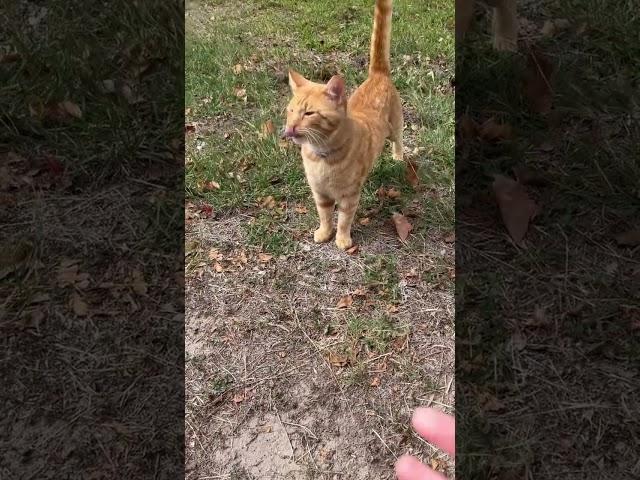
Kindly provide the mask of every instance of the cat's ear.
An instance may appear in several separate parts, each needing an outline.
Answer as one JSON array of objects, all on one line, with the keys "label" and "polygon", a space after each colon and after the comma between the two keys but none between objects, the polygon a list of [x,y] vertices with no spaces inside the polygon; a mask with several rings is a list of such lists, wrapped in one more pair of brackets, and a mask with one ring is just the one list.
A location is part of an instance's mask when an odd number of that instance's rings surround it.
[{"label": "cat's ear", "polygon": [[293,93],[296,89],[308,83],[308,80],[303,77],[302,75],[295,71],[290,69],[289,72],[289,84]]},{"label": "cat's ear", "polygon": [[337,103],[341,103],[344,98],[345,92],[345,83],[342,77],[338,75],[334,75],[329,81],[326,86],[326,93],[329,98]]}]

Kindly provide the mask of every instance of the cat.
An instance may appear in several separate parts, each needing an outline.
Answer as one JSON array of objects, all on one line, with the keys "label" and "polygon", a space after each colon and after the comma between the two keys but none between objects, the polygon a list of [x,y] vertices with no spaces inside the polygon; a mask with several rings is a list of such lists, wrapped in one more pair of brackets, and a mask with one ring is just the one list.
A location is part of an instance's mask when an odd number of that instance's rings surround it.
[{"label": "cat", "polygon": [[[517,51],[518,26],[517,9],[516,0],[485,0],[485,3],[493,8],[493,17],[492,21],[493,35],[493,44],[495,49],[499,51]],[[456,41],[461,41],[469,27],[473,16],[474,10],[475,0],[456,0]]]},{"label": "cat", "polygon": [[289,70],[289,80],[292,96],[287,108],[286,126],[283,136],[300,145],[305,174],[317,208],[320,224],[314,233],[314,242],[321,243],[330,241],[334,234],[333,213],[338,205],[338,218],[335,242],[338,248],[345,250],[352,248],[351,227],[358,206],[363,185],[384,147],[386,138],[392,141],[392,157],[397,160],[403,160],[403,117],[400,97],[391,79],[390,47],[392,0],[376,0],[371,41],[368,77],[347,100],[344,78],[336,74],[325,84],[312,82],[293,70]]}]

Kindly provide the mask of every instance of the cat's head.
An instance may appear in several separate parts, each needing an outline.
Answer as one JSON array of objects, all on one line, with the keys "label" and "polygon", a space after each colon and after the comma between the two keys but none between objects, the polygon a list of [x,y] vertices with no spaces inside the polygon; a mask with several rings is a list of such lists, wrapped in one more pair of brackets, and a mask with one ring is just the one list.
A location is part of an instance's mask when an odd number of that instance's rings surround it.
[{"label": "cat's head", "polygon": [[344,80],[339,76],[332,77],[327,84],[322,84],[311,82],[295,71],[289,70],[289,82],[292,93],[292,97],[287,107],[287,117],[284,137],[290,139],[298,144],[309,143],[316,146],[323,146],[331,134],[341,127],[342,122],[346,115],[346,100]]}]

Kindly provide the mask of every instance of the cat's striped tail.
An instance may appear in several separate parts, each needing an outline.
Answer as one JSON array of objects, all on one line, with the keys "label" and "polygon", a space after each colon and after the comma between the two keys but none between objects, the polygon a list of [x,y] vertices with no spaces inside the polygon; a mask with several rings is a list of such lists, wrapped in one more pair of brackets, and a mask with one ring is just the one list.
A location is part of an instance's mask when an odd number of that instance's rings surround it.
[{"label": "cat's striped tail", "polygon": [[392,0],[376,0],[372,35],[371,42],[370,59],[369,74],[380,73],[390,75],[391,66],[390,65],[390,45],[391,29],[392,7]]}]

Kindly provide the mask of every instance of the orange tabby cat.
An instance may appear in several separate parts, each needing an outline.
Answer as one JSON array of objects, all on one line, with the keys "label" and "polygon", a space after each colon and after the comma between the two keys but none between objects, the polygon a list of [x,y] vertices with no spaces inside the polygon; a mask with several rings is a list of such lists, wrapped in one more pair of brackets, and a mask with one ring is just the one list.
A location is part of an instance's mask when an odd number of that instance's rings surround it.
[{"label": "orange tabby cat", "polygon": [[314,234],[314,241],[318,243],[330,241],[334,234],[333,219],[334,207],[338,204],[338,222],[335,240],[337,246],[343,250],[352,247],[351,226],[359,201],[362,187],[376,159],[381,153],[387,138],[393,142],[393,159],[403,160],[402,134],[403,120],[401,101],[390,77],[390,37],[392,9],[392,0],[376,0],[370,55],[369,75],[363,84],[347,100],[344,80],[338,75],[332,77],[327,84],[313,83],[294,71],[289,71],[289,81],[293,96],[288,106],[287,121],[284,136],[301,145],[301,153],[306,176],[314,197],[321,224]]}]

